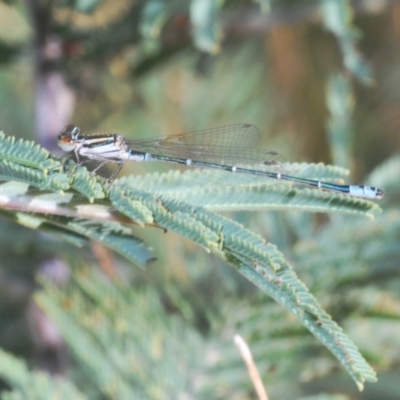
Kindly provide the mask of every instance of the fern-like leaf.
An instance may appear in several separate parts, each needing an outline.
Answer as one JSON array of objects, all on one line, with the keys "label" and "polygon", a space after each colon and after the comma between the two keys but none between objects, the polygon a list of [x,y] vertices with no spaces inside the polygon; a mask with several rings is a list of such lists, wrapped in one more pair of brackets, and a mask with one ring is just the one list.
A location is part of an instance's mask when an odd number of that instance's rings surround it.
[{"label": "fern-like leaf", "polygon": [[50,157],[50,153],[46,150],[31,141],[25,141],[21,139],[16,141],[14,137],[6,137],[3,132],[0,132],[0,158],[4,161],[8,161],[12,163],[23,165],[27,167],[38,169],[45,173],[52,169],[60,167],[60,162]]}]

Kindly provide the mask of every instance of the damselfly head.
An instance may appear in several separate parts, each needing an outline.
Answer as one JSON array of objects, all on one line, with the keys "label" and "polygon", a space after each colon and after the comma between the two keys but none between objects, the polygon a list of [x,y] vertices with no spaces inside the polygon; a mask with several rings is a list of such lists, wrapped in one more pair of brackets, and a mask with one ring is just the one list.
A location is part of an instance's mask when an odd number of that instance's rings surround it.
[{"label": "damselfly head", "polygon": [[74,150],[76,148],[80,133],[80,131],[79,127],[72,125],[67,125],[60,133],[58,136],[58,144],[62,149],[63,150],[67,152]]}]

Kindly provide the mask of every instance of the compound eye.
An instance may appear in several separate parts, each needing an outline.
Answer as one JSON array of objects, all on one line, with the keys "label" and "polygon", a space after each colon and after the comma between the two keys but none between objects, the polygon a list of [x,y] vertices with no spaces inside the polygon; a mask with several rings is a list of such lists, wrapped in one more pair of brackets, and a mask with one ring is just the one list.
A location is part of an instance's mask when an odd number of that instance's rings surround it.
[{"label": "compound eye", "polygon": [[62,132],[60,136],[62,135],[71,136],[73,139],[77,139],[80,133],[80,128],[74,125],[66,125]]},{"label": "compound eye", "polygon": [[80,131],[79,127],[75,126],[71,126],[71,128],[70,132],[72,137],[77,138],[79,136],[80,132]]}]

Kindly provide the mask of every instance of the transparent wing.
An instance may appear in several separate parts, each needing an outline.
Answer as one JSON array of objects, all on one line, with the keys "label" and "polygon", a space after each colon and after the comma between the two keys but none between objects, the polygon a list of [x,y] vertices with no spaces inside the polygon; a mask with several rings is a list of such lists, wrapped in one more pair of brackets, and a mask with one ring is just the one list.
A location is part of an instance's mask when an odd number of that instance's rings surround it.
[{"label": "transparent wing", "polygon": [[227,165],[263,165],[267,166],[280,165],[286,162],[285,158],[279,154],[273,151],[267,151],[254,147],[259,143],[260,134],[259,130],[254,126],[249,124],[237,124],[221,127],[208,129],[195,132],[152,139],[127,141],[128,146],[130,150],[141,152],[172,157],[186,158],[194,160],[212,162]]}]

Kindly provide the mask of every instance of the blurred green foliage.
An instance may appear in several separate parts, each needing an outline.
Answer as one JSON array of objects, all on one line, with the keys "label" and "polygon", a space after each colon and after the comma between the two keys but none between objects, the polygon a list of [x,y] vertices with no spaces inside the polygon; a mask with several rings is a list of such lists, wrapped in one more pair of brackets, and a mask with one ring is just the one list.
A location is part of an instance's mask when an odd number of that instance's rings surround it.
[{"label": "blurred green foliage", "polygon": [[[278,151],[290,160],[333,163],[351,170],[351,181],[364,182],[387,189],[380,216],[368,221],[361,217],[290,212],[231,213],[232,217],[280,248],[311,292],[359,347],[362,354],[377,371],[379,380],[359,394],[331,354],[291,315],[222,262],[177,235],[159,230],[135,228],[135,233],[154,250],[158,260],[143,271],[132,268],[129,262],[101,251],[77,248],[4,220],[0,222],[1,347],[25,359],[30,368],[10,354],[0,354],[5,391],[1,398],[69,398],[214,398],[249,399],[255,396],[247,371],[231,339],[238,332],[247,340],[270,398],[306,398],[398,399],[399,301],[399,157],[399,56],[399,4],[386,0],[373,7],[366,1],[240,1],[193,0],[189,2],[152,0],[144,1],[116,0],[60,1],[0,2],[0,127],[8,134],[48,143],[55,142],[56,131],[47,141],[39,130],[35,136],[41,78],[51,75],[63,81],[75,95],[74,120],[82,129],[119,132],[130,138],[158,136],[247,121],[261,128],[264,147]],[[124,174],[166,170],[166,166],[128,164]],[[38,366],[64,376],[61,382],[44,373],[30,372]],[[54,261],[55,256],[71,261],[71,268]],[[52,100],[63,105],[66,98]],[[38,306],[53,322],[40,314]]]}]

